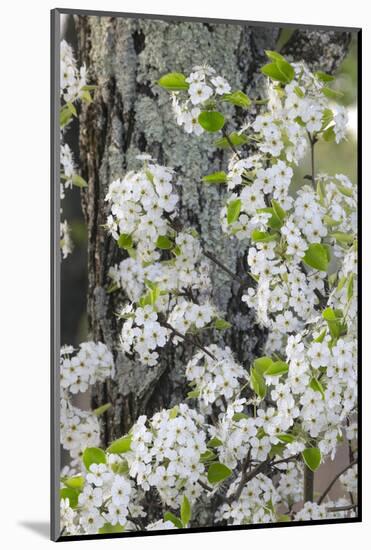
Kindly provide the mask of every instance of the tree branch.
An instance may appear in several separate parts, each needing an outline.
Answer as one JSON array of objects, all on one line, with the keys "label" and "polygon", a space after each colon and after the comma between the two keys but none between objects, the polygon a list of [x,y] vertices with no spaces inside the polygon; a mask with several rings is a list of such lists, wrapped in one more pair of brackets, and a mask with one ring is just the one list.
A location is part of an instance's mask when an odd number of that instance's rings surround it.
[{"label": "tree branch", "polygon": [[317,502],[319,506],[332,488],[340,476],[346,472],[347,470],[353,466],[358,463],[358,459],[354,460],[339,472],[333,479],[327,487],[320,497]]}]

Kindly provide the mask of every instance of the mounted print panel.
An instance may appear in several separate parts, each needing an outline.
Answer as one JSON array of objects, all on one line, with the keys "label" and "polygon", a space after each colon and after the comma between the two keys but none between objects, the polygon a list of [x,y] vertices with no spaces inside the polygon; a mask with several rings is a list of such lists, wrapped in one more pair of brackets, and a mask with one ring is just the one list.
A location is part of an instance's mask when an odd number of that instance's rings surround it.
[{"label": "mounted print panel", "polygon": [[360,30],[221,20],[69,10],[52,11],[52,233],[53,245],[52,418],[52,539],[64,540],[360,521],[358,418],[358,309],[357,287],[359,186],[358,145]]}]

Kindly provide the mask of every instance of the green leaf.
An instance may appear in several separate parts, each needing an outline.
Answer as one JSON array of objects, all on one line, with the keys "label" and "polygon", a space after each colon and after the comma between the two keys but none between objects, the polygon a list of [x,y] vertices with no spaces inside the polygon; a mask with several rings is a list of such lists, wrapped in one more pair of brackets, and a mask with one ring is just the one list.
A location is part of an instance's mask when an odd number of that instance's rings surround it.
[{"label": "green leaf", "polygon": [[250,372],[250,385],[254,392],[263,400],[266,394],[266,386],[265,381],[263,376],[256,368],[252,368]]},{"label": "green leaf", "polygon": [[98,533],[101,534],[121,533],[124,532],[124,527],[122,526],[118,523],[115,525],[113,525],[107,522],[100,528],[99,529]]},{"label": "green leaf", "polygon": [[338,91],[332,89],[327,87],[323,87],[321,90],[321,91],[327,98],[337,100],[343,97],[344,94],[342,92]]},{"label": "green leaf", "polygon": [[85,482],[84,477],[80,475],[76,475],[76,476],[71,477],[64,480],[64,483],[67,487],[71,489],[75,489],[81,491],[83,487]]},{"label": "green leaf", "polygon": [[106,462],[106,457],[105,453],[102,449],[93,447],[89,448],[87,448],[84,450],[82,459],[85,466],[88,471],[90,467],[93,464],[105,464]]},{"label": "green leaf", "polygon": [[271,216],[268,221],[268,226],[272,228],[273,229],[280,229],[283,223],[279,216],[278,216],[273,208],[274,207],[265,207],[267,208],[263,208],[257,209],[257,213],[266,213],[271,214]]},{"label": "green leaf", "polygon": [[200,390],[198,389],[196,389],[187,393],[187,397],[188,399],[197,398],[200,396]]},{"label": "green leaf", "polygon": [[310,382],[309,385],[309,387],[315,391],[320,393],[322,397],[322,399],[325,399],[325,396],[324,389],[321,383],[317,378],[313,377]]},{"label": "green leaf", "polygon": [[184,494],[183,499],[181,506],[181,520],[183,524],[185,528],[189,523],[191,519],[191,506],[187,497]]},{"label": "green leaf", "polygon": [[177,91],[186,90],[189,88],[189,84],[186,80],[185,74],[179,73],[167,73],[160,78],[158,82],[161,87],[169,91]]},{"label": "green leaf", "polygon": [[76,489],[72,488],[63,488],[61,489],[60,490],[60,499],[69,499],[69,504],[71,508],[76,508],[78,505],[78,497],[80,493],[80,491]]},{"label": "green leaf", "polygon": [[244,420],[248,419],[248,416],[246,414],[242,413],[235,413],[232,418],[233,421],[235,422],[239,422],[240,420]]},{"label": "green leaf", "polygon": [[73,116],[77,117],[77,112],[75,107],[71,102],[67,102],[60,110],[60,125],[62,128],[70,121]]},{"label": "green leaf", "polygon": [[354,234],[352,234],[341,232],[334,232],[330,234],[330,237],[334,238],[336,241],[342,244],[348,244],[353,243],[354,239]]},{"label": "green leaf", "polygon": [[214,328],[216,328],[218,330],[224,330],[228,329],[232,327],[231,323],[225,320],[220,318],[221,319],[216,319],[214,322]]},{"label": "green leaf", "polygon": [[120,236],[117,242],[119,247],[123,249],[129,249],[133,247],[133,241],[131,235],[122,233]]},{"label": "green leaf", "polygon": [[276,59],[274,63],[270,63],[262,67],[261,72],[272,79],[280,82],[286,84],[290,82],[294,78],[295,74],[294,68],[283,58],[281,59]]},{"label": "green leaf", "polygon": [[301,453],[303,459],[305,463],[311,471],[315,471],[319,468],[321,461],[321,450],[315,447],[309,447],[311,448],[307,448]]},{"label": "green leaf", "polygon": [[256,229],[254,229],[251,234],[251,240],[255,242],[271,242],[276,240],[277,238],[276,234],[271,234],[267,232],[263,232]]},{"label": "green leaf", "polygon": [[227,176],[225,172],[223,171],[218,171],[220,172],[215,172],[211,174],[207,175],[202,178],[203,183],[215,184],[226,183],[227,181]]},{"label": "green leaf", "polygon": [[327,142],[333,142],[335,139],[335,135],[334,128],[335,127],[331,126],[325,130],[322,135],[323,135],[324,140]]},{"label": "green leaf", "polygon": [[322,127],[324,128],[328,126],[333,120],[333,111],[330,109],[327,108],[323,110],[322,121]]},{"label": "green leaf", "polygon": [[230,143],[236,148],[243,145],[247,143],[247,138],[243,135],[241,135],[235,132],[232,132],[232,133],[228,135],[228,139],[225,137],[220,138],[214,142],[214,145],[219,148],[226,148],[230,147]]},{"label": "green leaf", "polygon": [[295,441],[295,437],[291,434],[281,434],[277,436],[279,440],[283,442],[284,443],[289,444]]},{"label": "green leaf", "polygon": [[107,448],[107,452],[111,454],[121,454],[130,451],[131,447],[132,435],[126,435],[112,442],[110,446]]},{"label": "green leaf", "polygon": [[266,356],[262,356],[262,357],[255,359],[253,364],[255,369],[261,374],[263,375],[267,370],[273,363],[273,361],[270,357]]},{"label": "green leaf", "polygon": [[224,116],[220,112],[216,111],[204,111],[199,114],[198,120],[199,124],[208,132],[216,132],[222,129],[225,123]]},{"label": "green leaf", "polygon": [[314,339],[314,342],[321,343],[322,343],[326,335],[327,331],[327,329],[326,328],[322,330],[318,337]]},{"label": "green leaf", "polygon": [[288,364],[282,361],[277,361],[270,365],[263,375],[268,376],[280,376],[287,373],[289,369]]},{"label": "green leaf", "polygon": [[301,99],[305,97],[305,94],[302,89],[298,86],[297,85],[294,89],[295,94],[300,98],[301,98]]},{"label": "green leaf", "polygon": [[314,73],[315,77],[323,82],[330,82],[334,80],[334,77],[322,71],[318,71]]},{"label": "green leaf", "polygon": [[273,210],[276,215],[280,220],[282,223],[286,216],[286,212],[285,211],[276,200],[272,199],[272,204]]},{"label": "green leaf", "polygon": [[216,456],[214,452],[212,450],[208,449],[200,455],[200,462],[203,463],[209,462],[215,458]]},{"label": "green leaf", "polygon": [[241,91],[235,91],[235,92],[224,94],[221,99],[224,101],[239,107],[245,108],[249,107],[252,103],[250,99],[246,94]]},{"label": "green leaf", "polygon": [[93,414],[98,417],[101,416],[108,410],[112,407],[112,405],[111,403],[107,403],[93,410]]},{"label": "green leaf", "polygon": [[349,302],[353,296],[354,278],[354,273],[351,273],[347,284],[347,299]]},{"label": "green leaf", "polygon": [[227,223],[230,224],[236,222],[239,216],[241,209],[241,199],[236,199],[229,202],[227,208]]},{"label": "green leaf", "polygon": [[164,515],[164,519],[165,521],[169,521],[173,523],[176,528],[182,529],[183,527],[183,525],[180,519],[176,517],[173,513],[169,512],[166,512]]},{"label": "green leaf", "polygon": [[72,184],[80,188],[84,188],[88,187],[88,185],[86,181],[80,176],[75,174],[75,175],[72,176]]},{"label": "green leaf", "polygon": [[207,477],[210,483],[215,484],[220,482],[229,477],[232,473],[232,472],[228,467],[221,463],[214,463],[209,466]]},{"label": "green leaf", "polygon": [[112,465],[111,466],[112,471],[118,475],[128,475],[129,471],[129,466],[127,461],[125,460],[120,461],[122,462],[110,464]]},{"label": "green leaf", "polygon": [[281,54],[276,51],[269,50],[265,50],[265,53],[268,58],[275,62],[276,61],[286,61],[286,60]]},{"label": "green leaf", "polygon": [[353,189],[349,188],[344,186],[339,183],[336,182],[336,185],[339,191],[340,192],[344,195],[348,197],[352,197],[353,195]]},{"label": "green leaf", "polygon": [[80,89],[83,91],[93,91],[99,86],[95,85],[85,85]]},{"label": "green leaf", "polygon": [[156,243],[156,247],[164,250],[168,250],[172,248],[174,243],[166,236],[162,235],[160,235],[157,239]]},{"label": "green leaf", "polygon": [[215,437],[211,438],[207,444],[208,448],[209,447],[215,448],[223,445],[222,441],[219,439]]},{"label": "green leaf", "polygon": [[335,312],[332,308],[328,307],[323,311],[322,315],[323,319],[325,319],[328,325],[330,333],[333,338],[337,338],[340,336],[341,332],[341,325],[337,316]]},{"label": "green leaf", "polygon": [[303,260],[306,264],[315,269],[322,271],[327,271],[329,262],[328,256],[328,252],[325,246],[319,243],[313,243],[315,244],[310,244],[303,258]]},{"label": "green leaf", "polygon": [[169,411],[169,419],[175,419],[177,416],[179,411],[179,407],[180,406],[176,405]]},{"label": "green leaf", "polygon": [[92,103],[93,100],[89,91],[83,91],[83,92],[80,97],[81,97],[81,99],[84,103],[88,104]]}]

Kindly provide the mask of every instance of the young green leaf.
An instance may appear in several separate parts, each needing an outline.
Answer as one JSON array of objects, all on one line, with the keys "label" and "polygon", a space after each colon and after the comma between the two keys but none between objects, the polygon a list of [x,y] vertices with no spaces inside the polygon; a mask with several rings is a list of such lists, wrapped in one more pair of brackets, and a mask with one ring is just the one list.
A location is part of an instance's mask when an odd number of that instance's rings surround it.
[{"label": "young green leaf", "polygon": [[188,526],[189,523],[191,519],[191,506],[187,497],[184,494],[183,499],[181,506],[181,520],[184,527]]},{"label": "young green leaf", "polygon": [[157,238],[156,245],[156,247],[160,249],[167,250],[171,249],[172,248],[174,244],[167,236],[161,235]]},{"label": "young green leaf", "polygon": [[164,520],[166,521],[170,521],[176,527],[180,529],[184,528],[183,527],[183,525],[180,519],[176,517],[173,513],[169,512],[166,512],[164,515]]},{"label": "young green leaf", "polygon": [[93,464],[105,464],[106,462],[106,455],[105,453],[102,449],[98,448],[92,447],[90,448],[86,448],[83,453],[82,459],[86,469],[89,470],[90,466]]},{"label": "young green leaf", "polygon": [[216,328],[218,330],[225,330],[231,328],[232,324],[227,321],[223,319],[219,318],[221,319],[216,319],[214,322],[214,328]]},{"label": "young green leaf", "polygon": [[99,529],[99,534],[103,534],[120,533],[124,532],[124,527],[122,526],[118,523],[115,525],[111,525],[113,524],[107,522],[100,528]]},{"label": "young green leaf", "polygon": [[327,87],[323,87],[321,90],[321,91],[327,98],[337,100],[344,96],[343,92],[337,91]]},{"label": "young green leaf", "polygon": [[80,188],[84,188],[88,187],[88,185],[86,181],[80,176],[75,174],[75,175],[72,176],[72,184]]},{"label": "young green leaf", "polygon": [[203,183],[215,184],[226,183],[227,181],[227,174],[223,171],[218,171],[220,172],[215,172],[211,174],[207,175],[202,178]]},{"label": "young green leaf", "polygon": [[228,224],[231,224],[237,221],[238,218],[241,210],[242,202],[241,204],[241,199],[237,199],[230,201],[227,207],[227,220]]},{"label": "young green leaf", "polygon": [[215,484],[220,482],[229,477],[232,473],[232,472],[228,467],[221,463],[214,463],[209,466],[207,477],[210,483]]},{"label": "young green leaf", "polygon": [[112,405],[111,403],[107,403],[93,410],[93,414],[98,417],[101,416],[112,407]]},{"label": "young green leaf", "polygon": [[330,82],[334,80],[334,77],[322,71],[318,71],[314,73],[315,77],[323,82]]},{"label": "young green leaf", "polygon": [[216,448],[217,447],[222,446],[222,444],[223,444],[221,440],[215,437],[211,438],[207,444],[208,447]]},{"label": "young green leaf", "polygon": [[168,73],[159,78],[158,84],[163,88],[169,91],[177,91],[186,90],[189,88],[189,84],[186,80],[185,75],[180,73]]},{"label": "young green leaf", "polygon": [[120,235],[118,240],[117,242],[119,247],[123,249],[128,249],[132,248],[133,244],[133,241],[131,235],[125,234],[124,233]]},{"label": "young green leaf", "polygon": [[121,454],[130,451],[131,447],[132,435],[126,435],[112,442],[110,446],[107,448],[107,452],[111,454]]},{"label": "young green leaf", "polygon": [[225,137],[220,138],[213,143],[216,147],[224,149],[224,148],[228,148],[232,145],[236,148],[243,145],[247,143],[247,139],[244,135],[236,133],[237,132],[232,132],[232,133],[228,135],[228,139]]},{"label": "young green leaf", "polygon": [[265,372],[264,375],[267,376],[280,376],[287,373],[289,369],[288,364],[282,361],[277,361],[273,363],[272,363]]},{"label": "young green leaf", "polygon": [[255,369],[261,374],[263,375],[267,370],[273,364],[273,360],[269,357],[267,356],[263,356],[255,359],[253,364]]},{"label": "young green leaf", "polygon": [[64,488],[60,489],[60,500],[69,498],[69,504],[71,508],[76,508],[78,505],[78,499],[80,492],[78,489],[72,488]]},{"label": "young green leaf", "polygon": [[216,132],[222,129],[225,123],[225,120],[223,115],[217,111],[204,111],[199,114],[198,121],[202,128],[209,132]]},{"label": "young green leaf", "polygon": [[224,101],[239,107],[245,108],[249,107],[252,103],[250,99],[246,94],[241,91],[235,91],[235,92],[224,94],[221,99]]},{"label": "young green leaf", "polygon": [[264,378],[262,374],[255,368],[251,368],[250,375],[250,385],[253,390],[260,398],[260,399],[264,399],[267,389],[266,391],[266,386]]},{"label": "young green leaf", "polygon": [[305,448],[304,450],[301,454],[303,459],[305,463],[311,471],[315,471],[319,468],[321,461],[321,450],[315,447]]},{"label": "young green leaf", "polygon": [[80,475],[76,475],[76,476],[71,477],[64,480],[64,485],[69,488],[71,489],[75,489],[81,491],[84,485],[85,481],[84,477]]},{"label": "young green leaf", "polygon": [[327,271],[329,262],[328,256],[328,252],[325,246],[319,243],[313,243],[309,245],[309,246],[303,258],[303,260],[306,264],[315,269],[322,271]]},{"label": "young green leaf", "polygon": [[323,400],[325,397],[324,389],[320,381],[316,378],[312,378],[310,382],[309,387],[315,391],[319,392],[321,395]]}]

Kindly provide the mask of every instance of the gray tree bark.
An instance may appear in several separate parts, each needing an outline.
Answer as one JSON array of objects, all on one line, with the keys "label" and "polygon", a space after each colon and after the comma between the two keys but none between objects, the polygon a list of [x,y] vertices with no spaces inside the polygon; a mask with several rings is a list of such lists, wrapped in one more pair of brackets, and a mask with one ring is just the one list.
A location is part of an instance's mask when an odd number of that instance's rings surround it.
[{"label": "gray tree bark", "polygon": [[[75,19],[79,61],[85,62],[89,70],[89,82],[97,85],[92,105],[83,108],[80,118],[80,167],[89,187],[83,193],[83,208],[88,227],[88,318],[91,338],[105,342],[115,355],[117,373],[114,380],[96,386],[93,395],[93,407],[109,402],[114,406],[102,417],[102,442],[107,445],[112,440],[127,432],[140,414],[152,415],[155,411],[182,401],[187,392],[184,376],[184,366],[195,350],[186,345],[167,347],[162,354],[159,366],[153,368],[143,367],[121,352],[118,347],[120,324],[114,315],[122,302],[122,293],[107,294],[109,267],[123,259],[124,255],[102,227],[106,220],[109,207],[104,201],[110,182],[139,165],[134,156],[145,150],[161,163],[175,168],[183,182],[180,191],[180,216],[184,223],[195,226],[214,254],[233,271],[243,274],[247,251],[240,246],[233,246],[220,230],[219,212],[225,193],[223,187],[200,185],[201,175],[225,168],[227,153],[214,151],[212,136],[190,137],[174,124],[168,94],[154,84],[162,74],[172,71],[189,73],[194,65],[207,63],[228,79],[234,89],[242,89],[252,98],[264,97],[264,80],[258,71],[265,62],[264,49],[275,49],[280,28],[187,22],[175,23],[161,21],[120,18],[79,16]],[[241,301],[241,287],[215,266],[212,271],[215,304],[233,325],[233,329],[218,338],[231,347],[239,361],[247,368],[264,343],[265,333],[254,324],[254,316]],[[348,33],[308,31],[301,30],[294,33],[285,48],[288,55],[326,71],[334,71],[346,54],[350,38]],[[233,119],[228,131],[241,121],[241,114],[229,108]]]}]

